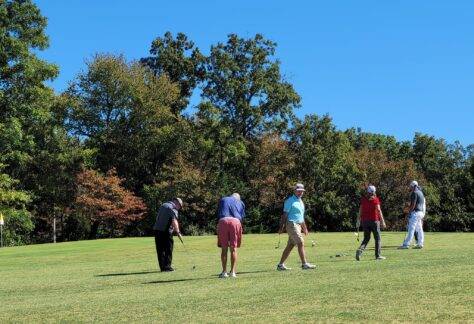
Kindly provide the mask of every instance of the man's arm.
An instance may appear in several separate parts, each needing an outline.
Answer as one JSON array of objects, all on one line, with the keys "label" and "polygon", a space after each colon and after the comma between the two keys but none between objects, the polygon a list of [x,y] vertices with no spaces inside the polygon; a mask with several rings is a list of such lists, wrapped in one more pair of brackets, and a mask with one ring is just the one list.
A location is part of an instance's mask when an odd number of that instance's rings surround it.
[{"label": "man's arm", "polygon": [[381,221],[382,228],[386,228],[386,224],[382,213],[380,205],[377,205],[377,210],[380,217]]},{"label": "man's arm", "polygon": [[304,221],[301,225],[301,227],[303,231],[303,232],[305,235],[306,237],[308,234],[308,230],[305,222]]},{"label": "man's arm", "polygon": [[287,221],[288,215],[288,213],[287,212],[283,212],[283,213],[280,220],[279,234],[280,234],[284,231],[284,227]]},{"label": "man's arm", "polygon": [[174,232],[180,237],[181,237],[181,232],[180,234],[179,226],[178,222],[176,218],[173,218],[173,219],[171,224]]},{"label": "man's arm", "polygon": [[417,194],[416,196],[415,192],[412,192],[410,196],[410,204],[409,211],[408,215],[409,214],[414,211],[416,205],[417,199]]}]

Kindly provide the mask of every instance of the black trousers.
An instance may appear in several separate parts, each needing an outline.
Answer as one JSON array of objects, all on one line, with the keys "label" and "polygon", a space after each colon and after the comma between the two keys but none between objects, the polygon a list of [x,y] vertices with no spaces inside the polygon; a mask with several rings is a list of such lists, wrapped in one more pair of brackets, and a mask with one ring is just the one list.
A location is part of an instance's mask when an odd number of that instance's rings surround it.
[{"label": "black trousers", "polygon": [[380,226],[380,222],[378,221],[364,221],[362,222],[362,226],[364,233],[364,238],[359,248],[361,251],[365,250],[367,245],[370,240],[370,236],[372,232],[375,240],[375,257],[379,257],[381,254],[381,243]]},{"label": "black trousers", "polygon": [[172,260],[172,254],[173,250],[174,242],[172,234],[167,231],[159,231],[155,230],[155,243],[157,255],[159,265],[161,272],[171,268]]}]

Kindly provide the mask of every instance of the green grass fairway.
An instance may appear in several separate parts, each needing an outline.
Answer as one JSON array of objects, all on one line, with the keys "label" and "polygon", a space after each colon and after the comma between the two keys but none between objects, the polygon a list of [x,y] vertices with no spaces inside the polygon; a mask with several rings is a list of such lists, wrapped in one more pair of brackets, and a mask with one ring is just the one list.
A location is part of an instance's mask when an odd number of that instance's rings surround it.
[{"label": "green grass fairway", "polygon": [[[175,239],[174,266],[178,269],[173,273],[158,273],[153,238],[137,238],[88,241],[7,248],[0,249],[0,322],[57,322],[62,321],[85,322],[234,322],[238,320],[242,323],[262,322],[368,321],[372,322],[403,321],[423,322],[440,321],[472,322],[474,305],[474,235],[470,233],[427,233],[425,250],[396,250],[405,233],[383,233],[385,261],[374,261],[372,239],[361,262],[353,260],[357,244],[354,233],[319,233],[309,235],[318,242],[314,248],[307,239],[306,250],[310,261],[318,265],[317,270],[300,270],[296,249],[286,264],[294,269],[287,272],[277,272],[275,268],[287,237],[282,235],[281,249],[275,249],[278,235],[245,235],[239,257],[238,279],[218,279],[220,261],[215,236],[197,237],[185,237],[189,255],[184,250],[179,241]],[[333,257],[343,252],[348,256]]]}]

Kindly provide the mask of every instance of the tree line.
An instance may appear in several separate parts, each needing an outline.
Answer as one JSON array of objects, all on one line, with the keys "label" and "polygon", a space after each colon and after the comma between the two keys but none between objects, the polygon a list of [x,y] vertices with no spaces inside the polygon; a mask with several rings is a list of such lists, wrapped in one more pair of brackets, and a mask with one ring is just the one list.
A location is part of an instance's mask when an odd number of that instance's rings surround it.
[{"label": "tree line", "polygon": [[[105,237],[149,235],[157,210],[162,203],[175,196],[183,197],[185,205],[181,218],[183,233],[195,235],[215,232],[217,202],[221,196],[238,191],[247,205],[246,232],[272,232],[277,230],[283,202],[296,182],[303,182],[307,190],[305,197],[308,224],[311,230],[324,231],[353,230],[361,196],[368,183],[377,186],[389,230],[404,230],[403,204],[407,199],[409,181],[418,179],[429,201],[425,229],[433,231],[472,231],[474,215],[474,145],[448,144],[445,140],[417,132],[412,141],[399,141],[395,137],[364,132],[357,128],[337,130],[330,116],[311,114],[299,119],[295,114],[302,100],[290,82],[282,75],[276,54],[277,44],[259,34],[247,39],[231,33],[224,42],[217,42],[205,55],[185,34],[168,32],[152,41],[149,56],[133,61],[121,55],[97,54],[87,61],[85,69],[76,75],[64,92],[56,94],[46,82],[58,76],[58,67],[39,58],[37,53],[49,46],[45,31],[47,20],[32,1],[0,0],[0,211],[5,217],[5,240],[8,245]],[[197,92],[201,94],[198,104],[190,108],[191,95]]]}]

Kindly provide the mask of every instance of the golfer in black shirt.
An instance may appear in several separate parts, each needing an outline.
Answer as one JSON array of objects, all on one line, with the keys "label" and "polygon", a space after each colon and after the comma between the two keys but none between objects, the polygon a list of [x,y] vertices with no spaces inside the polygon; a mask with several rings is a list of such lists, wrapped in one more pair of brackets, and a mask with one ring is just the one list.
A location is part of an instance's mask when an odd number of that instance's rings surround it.
[{"label": "golfer in black shirt", "polygon": [[174,242],[173,239],[173,232],[177,233],[178,236],[182,236],[179,230],[178,217],[178,211],[182,208],[183,204],[182,200],[180,198],[176,198],[171,201],[164,203],[158,211],[155,224],[153,228],[155,236],[155,242],[159,266],[161,271],[174,271],[171,265],[172,261],[172,255]]}]

